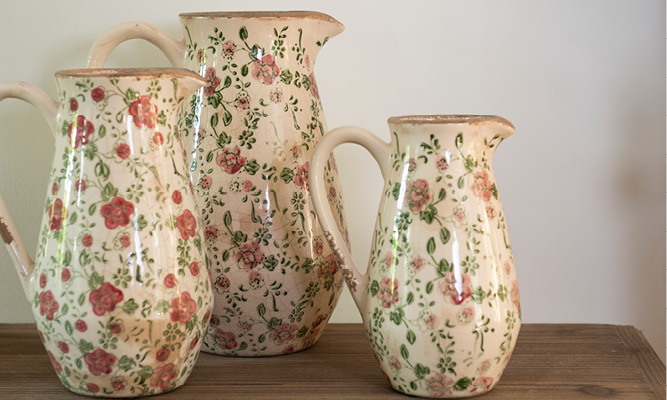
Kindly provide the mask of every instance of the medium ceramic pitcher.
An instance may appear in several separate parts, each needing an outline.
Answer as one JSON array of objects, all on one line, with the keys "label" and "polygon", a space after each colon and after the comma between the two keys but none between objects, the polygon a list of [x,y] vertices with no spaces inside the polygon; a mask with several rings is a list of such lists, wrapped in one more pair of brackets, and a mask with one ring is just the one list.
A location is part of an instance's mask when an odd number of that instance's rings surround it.
[{"label": "medium ceramic pitcher", "polygon": [[[395,390],[409,395],[444,398],[473,396],[487,392],[497,383],[513,350],[520,327],[521,315],[516,275],[505,220],[491,166],[492,157],[499,143],[514,132],[512,124],[503,118],[491,116],[408,116],[388,119],[393,141],[388,145],[361,128],[340,128],[332,131],[319,143],[311,162],[311,186],[315,208],[326,235],[331,243],[363,319],[369,340],[382,369]],[[326,205],[325,179],[322,172],[334,147],[345,142],[357,143],[368,149],[379,164],[384,178],[384,184],[367,273],[362,275],[355,266],[331,211]]]},{"label": "medium ceramic pitcher", "polygon": [[[314,344],[333,311],[343,282],[334,257],[323,235],[310,201],[308,172],[309,160],[315,145],[327,130],[313,71],[314,60],[323,45],[344,28],[340,23],[327,15],[313,12],[226,12],[180,14],[185,39],[181,42],[145,23],[130,23],[113,28],[98,38],[90,53],[89,66],[101,66],[110,52],[122,41],[132,38],[143,38],[157,45],[175,65],[185,67],[205,77],[207,85],[186,102],[180,115],[179,127],[199,208],[203,218],[216,300],[213,315],[203,351],[226,355],[259,356],[282,354],[302,350]],[[345,233],[346,227],[335,161],[332,155],[326,165],[327,199],[336,212],[336,225]]]},{"label": "medium ceramic pitcher", "polygon": [[49,358],[62,383],[74,393],[107,397],[133,397],[157,394],[181,386],[189,376],[196,361],[210,316],[213,300],[206,263],[203,234],[180,142],[176,133],[177,112],[182,100],[204,84],[204,80],[190,71],[171,69],[144,70],[69,70],[56,73],[59,97],[59,105],[41,90],[23,83],[0,84],[0,99],[19,98],[35,105],[50,124],[55,137],[55,153],[43,215],[36,262],[29,257],[4,204],[0,198],[0,234],[20,275]]}]

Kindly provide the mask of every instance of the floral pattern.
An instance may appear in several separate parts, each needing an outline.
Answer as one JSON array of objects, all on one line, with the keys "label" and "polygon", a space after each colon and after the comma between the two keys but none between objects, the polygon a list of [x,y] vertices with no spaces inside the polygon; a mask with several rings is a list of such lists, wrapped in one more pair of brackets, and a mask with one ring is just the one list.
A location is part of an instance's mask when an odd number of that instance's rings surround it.
[{"label": "floral pattern", "polygon": [[[203,224],[216,300],[212,318],[217,324],[212,324],[204,340],[204,351],[233,356],[277,355],[301,350],[313,345],[321,333],[321,328],[313,330],[313,322],[324,316],[323,326],[335,307],[342,284],[342,276],[313,212],[309,194],[308,163],[314,148],[327,130],[311,62],[328,39],[323,31],[339,28],[309,17],[280,20],[230,17],[222,19],[183,19],[186,50],[185,66],[203,76],[207,83],[205,89],[189,99],[180,114],[179,127]],[[327,186],[334,194],[330,200],[341,228],[345,232],[345,218],[335,162],[332,156],[326,170]]]},{"label": "floral pattern", "polygon": [[138,397],[161,393],[182,385],[192,370],[204,336],[213,302],[209,274],[199,272],[207,265],[203,233],[193,211],[196,207],[181,146],[176,135],[178,99],[186,94],[177,79],[167,73],[163,76],[111,77],[100,75],[58,77],[60,103],[56,149],[44,213],[34,276],[31,282],[33,312],[49,358],[62,383],[70,390],[79,394],[113,397]]},{"label": "floral pattern", "polygon": [[471,128],[459,125],[390,123],[393,138],[380,210],[388,210],[378,216],[374,234],[367,286],[349,280],[351,290],[361,291],[366,299],[364,321],[369,339],[384,373],[396,391],[411,395],[429,397],[466,397],[486,393],[496,384],[512,352],[521,322],[518,286],[505,220],[490,165],[496,146],[502,141],[501,128],[482,124],[470,135]]}]

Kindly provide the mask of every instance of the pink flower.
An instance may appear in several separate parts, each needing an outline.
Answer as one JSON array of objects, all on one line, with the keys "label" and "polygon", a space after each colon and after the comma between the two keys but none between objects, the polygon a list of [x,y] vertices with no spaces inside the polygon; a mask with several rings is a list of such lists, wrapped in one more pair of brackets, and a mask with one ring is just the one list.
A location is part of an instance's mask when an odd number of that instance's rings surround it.
[{"label": "pink flower", "polygon": [[333,185],[329,187],[328,197],[330,201],[336,200],[337,196],[337,192],[335,187]]},{"label": "pink flower", "polygon": [[490,377],[477,377],[471,385],[468,386],[468,392],[471,393],[481,394],[481,393],[489,391],[493,385],[494,378]]},{"label": "pink flower", "polygon": [[296,172],[293,178],[293,181],[297,186],[302,187],[307,191],[309,190],[308,179],[308,174],[309,162],[306,163],[296,168]]},{"label": "pink flower", "polygon": [[243,321],[239,321],[238,325],[242,330],[246,331],[246,332],[251,330],[252,328],[252,323],[248,320],[241,320]]},{"label": "pink flower", "polygon": [[426,326],[430,329],[436,329],[440,323],[440,321],[438,317],[434,314],[430,314],[429,316],[425,318],[425,322]]},{"label": "pink flower", "polygon": [[64,282],[68,282],[71,276],[71,273],[69,269],[66,268],[62,270],[61,275],[61,280]]},{"label": "pink flower", "polygon": [[210,225],[205,228],[205,236],[206,240],[210,241],[214,241],[217,237],[218,235],[218,231],[217,227],[213,225]]},{"label": "pink flower", "polygon": [[317,84],[315,80],[314,72],[309,75],[310,89],[311,95],[317,99],[319,99],[319,92]]},{"label": "pink flower", "polygon": [[452,388],[454,385],[453,379],[449,378],[444,374],[440,373],[436,373],[428,378],[426,378],[425,383],[430,396],[435,397],[441,398],[452,394]]},{"label": "pink flower", "polygon": [[199,341],[199,335],[198,335],[194,337],[191,342],[189,348],[191,350],[195,349]]},{"label": "pink flower", "polygon": [[397,357],[393,356],[391,356],[389,360],[389,363],[392,369],[396,371],[400,370],[401,366],[401,364]]},{"label": "pink flower", "polygon": [[144,95],[130,105],[129,110],[130,115],[133,117],[134,124],[139,128],[147,127],[151,129],[155,128],[157,121],[157,115],[158,111],[157,106],[152,103],[150,97],[146,95]]},{"label": "pink flower", "polygon": [[250,105],[250,99],[247,93],[243,92],[241,92],[236,96],[235,106],[237,109],[242,110],[248,109]]},{"label": "pink flower", "polygon": [[199,266],[197,262],[195,261],[193,261],[190,265],[190,271],[193,276],[197,276],[199,273]]},{"label": "pink flower", "polygon": [[130,221],[130,217],[134,211],[134,203],[125,200],[119,196],[115,196],[109,203],[102,206],[100,212],[105,220],[105,225],[107,229],[114,229],[119,226],[124,227],[128,225]]},{"label": "pink flower", "polygon": [[169,348],[165,346],[156,352],[156,360],[160,362],[163,362],[167,360],[170,354],[170,352]]},{"label": "pink flower", "polygon": [[87,383],[86,386],[86,388],[89,392],[94,393],[98,393],[100,389],[99,386],[93,383]]},{"label": "pink flower", "polygon": [[197,62],[200,64],[205,64],[206,60],[206,53],[204,49],[199,49],[196,55],[197,59]]},{"label": "pink flower", "polygon": [[425,261],[419,255],[415,255],[409,265],[417,272],[422,270],[425,265]]},{"label": "pink flower", "polygon": [[126,143],[122,143],[117,146],[116,150],[116,154],[119,158],[124,159],[125,159],[130,156],[131,151],[130,147]]},{"label": "pink flower", "polygon": [[175,204],[180,205],[182,201],[182,196],[180,191],[176,190],[172,193],[172,200]]},{"label": "pink flower", "polygon": [[57,192],[58,188],[58,184],[57,182],[53,182],[52,186],[52,190],[51,191],[52,195],[55,195]]},{"label": "pink flower", "polygon": [[473,174],[474,179],[471,185],[472,190],[474,194],[486,202],[490,200],[493,190],[492,184],[489,179],[488,174],[485,170],[480,170]]},{"label": "pink flower", "polygon": [[516,309],[520,311],[521,310],[519,294],[518,285],[517,281],[513,281],[510,291],[510,296],[513,304]]},{"label": "pink flower", "polygon": [[406,194],[408,201],[408,205],[411,211],[415,213],[418,213],[422,211],[427,203],[431,201],[431,196],[429,192],[428,182],[423,179],[419,179],[415,181],[410,181],[407,183]]},{"label": "pink flower", "polygon": [[170,273],[166,275],[164,279],[164,283],[165,287],[169,288],[173,288],[176,284],[176,279],[174,274],[172,273]]},{"label": "pink flower", "polygon": [[488,371],[491,365],[491,361],[490,360],[486,360],[482,362],[481,362],[477,369],[477,374],[480,375],[481,375]]},{"label": "pink flower", "polygon": [[211,187],[212,183],[212,179],[210,176],[206,175],[202,177],[199,182],[199,185],[203,190],[207,190]]},{"label": "pink flower", "polygon": [[50,230],[54,231],[58,231],[61,229],[63,222],[67,217],[68,212],[61,199],[57,198],[54,202],[49,208],[48,214],[49,220],[49,224]]},{"label": "pink flower", "polygon": [[222,348],[222,349],[231,350],[237,347],[236,335],[232,332],[223,331],[222,329],[217,328],[214,332],[214,338],[218,346]]},{"label": "pink flower", "polygon": [[237,147],[231,148],[231,152],[228,148],[223,148],[222,152],[220,152],[216,158],[217,165],[224,169],[230,175],[234,174],[240,170],[246,163],[246,159],[240,155],[240,149]]},{"label": "pink flower", "polygon": [[274,341],[276,345],[281,345],[286,342],[289,342],[295,339],[297,330],[297,325],[293,324],[283,323],[277,327],[269,334],[270,338]]},{"label": "pink flower", "polygon": [[284,354],[290,354],[294,352],[295,350],[295,349],[294,345],[288,345],[283,349],[281,353]]},{"label": "pink flower", "polygon": [[230,282],[228,278],[224,276],[221,276],[217,278],[215,283],[217,288],[221,291],[225,291],[229,289],[231,283]]},{"label": "pink flower", "polygon": [[503,267],[505,274],[509,275],[511,271],[510,261],[506,261],[503,266]]},{"label": "pink flower", "polygon": [[263,83],[269,85],[273,84],[274,79],[280,74],[280,70],[275,62],[275,58],[271,54],[266,54],[259,60],[254,61],[253,66],[253,72],[252,74],[254,78]]},{"label": "pink flower", "polygon": [[251,180],[245,180],[243,186],[244,191],[246,192],[250,192],[254,186]]},{"label": "pink flower", "polygon": [[298,159],[301,155],[301,150],[299,146],[298,145],[294,145],[291,150],[292,156],[293,158]]},{"label": "pink flower", "polygon": [[89,296],[89,300],[92,305],[94,314],[98,316],[102,316],[107,312],[111,312],[115,310],[116,305],[123,300],[123,292],[106,281],[99,288],[92,291]]},{"label": "pink flower", "polygon": [[98,348],[93,351],[88,353],[83,356],[83,358],[86,363],[91,374],[96,376],[103,375],[109,375],[112,371],[112,367],[116,362],[116,358],[112,354],[108,353],[102,349]]},{"label": "pink flower", "polygon": [[68,129],[68,136],[70,143],[72,147],[77,148],[81,145],[86,145],[89,141],[89,137],[94,131],[94,125],[89,121],[82,115],[78,115],[76,121],[69,124]]},{"label": "pink flower", "polygon": [[111,322],[108,324],[108,328],[111,334],[118,334],[122,332],[123,328],[123,326],[120,321],[116,320],[116,321]]},{"label": "pink flower", "polygon": [[78,107],[78,102],[75,98],[71,98],[70,101],[69,106],[70,104],[70,110],[73,112],[77,111]]},{"label": "pink flower", "polygon": [[384,263],[387,268],[389,268],[393,266],[396,259],[391,251],[389,251],[385,254]]},{"label": "pink flower", "polygon": [[91,247],[93,243],[93,239],[91,235],[89,234],[85,234],[82,238],[82,243],[84,247]]},{"label": "pink flower", "polygon": [[398,288],[399,284],[398,280],[394,278],[384,277],[380,283],[378,292],[377,293],[377,297],[381,302],[383,308],[390,308],[393,303],[397,303],[399,301],[399,297]]},{"label": "pink flower", "polygon": [[105,92],[102,88],[99,87],[95,88],[91,91],[91,98],[96,102],[101,102],[105,97]]},{"label": "pink flower", "polygon": [[69,353],[69,347],[66,342],[62,341],[59,341],[58,343],[58,347],[61,352],[66,354]]},{"label": "pink flower", "polygon": [[272,103],[278,103],[282,101],[283,97],[283,93],[281,89],[279,88],[274,88],[270,93],[269,98]]},{"label": "pink flower", "polygon": [[177,217],[177,226],[180,231],[181,237],[184,240],[188,240],[189,237],[196,237],[196,228],[197,226],[196,219],[190,210],[186,209],[181,215]]},{"label": "pink flower", "polygon": [[76,328],[79,332],[83,332],[82,333],[87,331],[87,325],[85,321],[78,319],[75,323],[75,330]]},{"label": "pink flower", "polygon": [[154,370],[150,378],[150,386],[156,388],[163,390],[168,389],[172,385],[172,381],[177,378],[178,372],[175,367],[174,363],[170,363],[158,367]]},{"label": "pink flower", "polygon": [[153,143],[156,145],[160,146],[164,144],[164,137],[162,134],[162,133],[156,131],[153,135]]},{"label": "pink flower", "polygon": [[54,317],[54,314],[58,311],[59,307],[58,303],[55,299],[51,290],[48,290],[39,294],[39,309],[40,315],[45,316],[47,320],[52,321]]},{"label": "pink flower", "polygon": [[220,79],[216,75],[215,69],[213,67],[209,67],[206,71],[205,77],[206,81],[206,84],[204,88],[204,93],[206,97],[212,96],[215,92],[220,83]]},{"label": "pink flower", "polygon": [[262,280],[262,274],[256,271],[251,271],[248,276],[248,279],[249,285],[256,288],[260,287]]},{"label": "pink flower", "polygon": [[122,246],[126,248],[130,246],[131,244],[130,238],[129,235],[125,234],[124,234],[120,237],[119,241],[121,245]]},{"label": "pink flower", "polygon": [[440,284],[440,290],[443,295],[454,304],[458,305],[462,303],[471,296],[472,291],[470,285],[470,276],[467,274],[461,273],[458,279],[454,272],[449,272]]},{"label": "pink flower", "polygon": [[333,276],[337,272],[338,268],[338,264],[336,259],[333,254],[328,254],[323,260],[320,266],[319,277],[326,280]]},{"label": "pink flower", "polygon": [[86,190],[86,182],[84,179],[80,179],[75,182],[75,187],[78,192],[82,192]]},{"label": "pink flower", "polygon": [[48,350],[47,349],[47,354],[52,365],[56,373],[59,374],[62,372],[62,367],[61,365],[52,353]]},{"label": "pink flower", "polygon": [[322,255],[324,247],[322,239],[319,237],[313,241],[313,251],[315,256],[319,256]]},{"label": "pink flower", "polygon": [[259,244],[255,240],[247,242],[240,245],[239,249],[236,253],[236,260],[241,263],[243,268],[248,270],[252,270],[258,267],[260,263],[264,260],[264,255],[260,248]]},{"label": "pink flower", "polygon": [[473,307],[465,307],[457,314],[457,318],[459,323],[463,325],[465,325],[472,321],[475,315],[475,311]]},{"label": "pink flower", "polygon": [[438,156],[435,161],[436,167],[439,172],[443,172],[448,168],[449,164],[444,156]]},{"label": "pink flower", "polygon": [[186,291],[181,293],[180,298],[176,297],[172,300],[170,305],[171,309],[170,317],[172,322],[180,322],[184,324],[190,320],[192,315],[197,308],[197,304],[190,296],[189,292]]},{"label": "pink flower", "polygon": [[41,274],[39,278],[39,284],[41,288],[44,288],[46,286],[47,280],[46,276],[45,274]]},{"label": "pink flower", "polygon": [[457,222],[461,224],[465,223],[467,218],[467,214],[465,209],[463,206],[459,205],[454,209],[453,214],[454,217]]},{"label": "pink flower", "polygon": [[222,54],[226,57],[231,58],[236,50],[236,45],[231,41],[226,41],[221,44],[222,49]]},{"label": "pink flower", "polygon": [[495,211],[492,205],[490,204],[489,203],[486,207],[486,214],[489,219],[493,219],[495,216]]},{"label": "pink flower", "polygon": [[126,386],[126,380],[120,377],[116,377],[118,378],[114,378],[111,383],[115,391],[120,391],[124,390]]},{"label": "pink flower", "polygon": [[413,172],[416,169],[417,165],[416,159],[414,157],[410,157],[408,161],[408,170],[409,172]]}]

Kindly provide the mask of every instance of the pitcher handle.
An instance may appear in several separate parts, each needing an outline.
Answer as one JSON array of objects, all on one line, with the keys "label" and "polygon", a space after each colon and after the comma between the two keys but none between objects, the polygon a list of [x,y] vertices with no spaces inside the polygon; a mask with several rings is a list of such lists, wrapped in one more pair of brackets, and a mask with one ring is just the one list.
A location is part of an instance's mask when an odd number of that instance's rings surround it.
[{"label": "pitcher handle", "polygon": [[[30,299],[28,285],[33,272],[35,263],[29,254],[17,230],[1,196],[0,197],[0,236],[7,249],[9,252],[16,270],[20,276],[23,287],[27,297]],[[23,82],[0,83],[0,101],[9,98],[16,98],[27,102],[35,106],[46,120],[55,137],[56,131],[58,107],[58,103],[42,90],[38,88]]]},{"label": "pitcher handle", "polygon": [[174,38],[164,31],[150,24],[141,22],[128,22],[110,28],[97,38],[90,49],[88,59],[88,68],[102,68],[111,52],[119,45],[127,40],[136,39],[143,39],[151,43],[160,49],[165,55],[173,66],[178,67],[183,67],[184,63],[185,49],[185,41]]},{"label": "pitcher handle", "polygon": [[331,152],[339,145],[345,143],[354,143],[360,145],[369,151],[380,167],[384,178],[389,166],[388,159],[390,155],[390,144],[384,142],[367,130],[356,127],[339,127],[326,134],[316,147],[309,166],[309,184],[311,188],[311,194],[316,214],[326,237],[343,272],[346,282],[359,309],[365,304],[368,278],[367,274],[361,274],[353,260],[335,220],[332,210],[328,205],[325,187],[324,168]]}]

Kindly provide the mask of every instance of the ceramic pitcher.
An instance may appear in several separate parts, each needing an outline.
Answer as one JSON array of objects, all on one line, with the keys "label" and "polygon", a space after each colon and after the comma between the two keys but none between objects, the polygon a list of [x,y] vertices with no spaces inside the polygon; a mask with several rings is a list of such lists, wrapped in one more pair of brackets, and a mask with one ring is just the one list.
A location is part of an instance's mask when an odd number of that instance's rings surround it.
[{"label": "ceramic pitcher", "polygon": [[[465,397],[486,393],[497,383],[512,352],[520,328],[521,314],[516,276],[506,223],[491,165],[493,155],[499,143],[514,132],[512,124],[503,118],[492,116],[436,116],[395,117],[388,120],[392,138],[389,145],[361,128],[340,128],[332,131],[319,143],[311,162],[310,173],[315,209],[338,260],[363,319],[368,338],[382,369],[395,390],[409,395],[442,398]],[[331,211],[327,206],[323,172],[330,152],[338,145],[347,142],[357,143],[367,148],[381,167],[384,184],[367,273],[362,275],[355,266]]]},{"label": "ceramic pitcher", "polygon": [[189,71],[173,69],[144,70],[69,70],[56,73],[59,104],[38,88],[22,83],[0,84],[0,99],[19,98],[35,105],[47,120],[55,136],[55,153],[42,220],[36,262],[29,257],[4,204],[0,198],[0,234],[20,275],[50,361],[63,385],[77,394],[108,397],[133,397],[157,394],[181,386],[189,376],[196,361],[212,309],[213,299],[206,263],[203,232],[176,127],[178,107],[185,98],[204,84],[204,79]]},{"label": "ceramic pitcher", "polygon": [[[339,22],[324,14],[312,12],[221,12],[180,14],[185,40],[176,40],[154,27],[143,23],[129,23],[111,29],[98,38],[90,52],[89,66],[101,66],[110,52],[122,41],[132,38],[143,38],[157,45],[175,65],[186,67],[206,78],[206,86],[187,100],[180,115],[179,127],[199,208],[202,214],[215,294],[215,307],[203,351],[226,355],[261,356],[289,353],[307,348],[316,342],[333,311],[343,282],[335,259],[323,235],[310,201],[308,169],[310,157],[315,145],[327,130],[313,69],[316,56],[324,44],[344,28]],[[326,166],[327,199],[337,214],[336,223],[347,238],[343,206],[335,161],[331,155]]]}]

